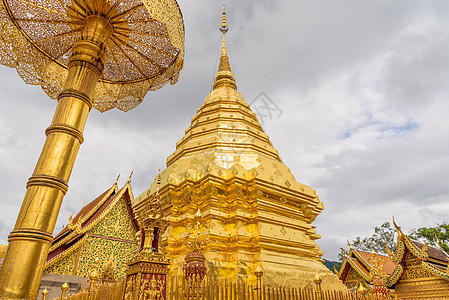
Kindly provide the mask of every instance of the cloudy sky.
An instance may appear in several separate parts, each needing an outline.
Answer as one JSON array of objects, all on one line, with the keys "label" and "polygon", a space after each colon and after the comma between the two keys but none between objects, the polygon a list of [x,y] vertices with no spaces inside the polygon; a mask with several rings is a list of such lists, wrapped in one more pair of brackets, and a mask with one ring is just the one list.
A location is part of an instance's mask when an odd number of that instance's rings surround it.
[{"label": "cloudy sky", "polygon": [[[449,220],[449,4],[447,0],[435,1],[391,0],[363,1],[234,0],[226,2],[230,30],[227,35],[228,49],[239,90],[250,104],[263,91],[277,106],[279,110],[270,117],[261,116],[264,127],[285,163],[299,181],[315,188],[326,208],[314,223],[322,239],[318,242],[324,251],[324,258],[335,259],[339,248],[347,238],[372,235],[373,228],[394,216],[405,231]],[[133,188],[135,197],[147,189],[156,175],[159,164],[165,167],[165,158],[174,151],[176,141],[182,137],[197,109],[210,91],[218,64],[221,41],[219,26],[222,2],[206,0],[179,0],[186,27],[186,49],[185,66],[178,84],[148,94],[143,104],[128,113],[115,110],[104,113],[91,111],[85,131],[85,141],[80,150],[58,220],[56,233],[68,222],[68,217],[109,187],[121,172],[120,186],[124,184],[130,172],[134,169]],[[39,87],[26,85],[13,69],[0,66],[0,230],[0,243],[6,244],[7,235],[12,229],[25,193],[25,185],[33,170],[44,141],[44,130],[50,123],[56,104]]]}]

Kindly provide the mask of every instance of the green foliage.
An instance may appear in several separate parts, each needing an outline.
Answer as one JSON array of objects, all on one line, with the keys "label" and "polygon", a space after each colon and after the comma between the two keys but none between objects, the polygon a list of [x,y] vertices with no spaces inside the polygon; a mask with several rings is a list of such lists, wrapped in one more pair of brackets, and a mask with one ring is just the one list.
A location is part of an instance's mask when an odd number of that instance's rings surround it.
[{"label": "green foliage", "polygon": [[[389,247],[391,251],[394,251],[396,247],[395,235],[396,231],[389,222],[385,222],[379,227],[375,227],[374,233],[372,236],[363,238],[357,236],[351,243],[353,247],[359,250],[369,252],[374,249],[377,253],[386,255],[385,244]],[[412,231],[409,235],[411,237],[418,240],[424,240],[429,244],[434,246],[437,245],[437,237],[440,243],[441,248],[447,253],[449,254],[449,224],[445,222],[434,227],[422,227]],[[340,262],[344,262],[344,253],[342,250],[338,256]]]},{"label": "green foliage", "polygon": [[330,271],[334,272],[334,265],[337,271],[341,268],[342,263],[340,262],[334,261],[330,261],[325,259],[324,264]]},{"label": "green foliage", "polygon": [[[369,252],[372,250],[376,251],[377,253],[386,255],[385,244],[387,245],[391,251],[394,251],[396,247],[395,238],[395,228],[391,226],[390,222],[385,222],[379,227],[375,227],[373,236],[362,238],[358,237],[350,243],[353,247],[359,250]],[[338,257],[340,262],[344,261],[344,254],[342,250]]]},{"label": "green foliage", "polygon": [[449,254],[449,248],[448,244],[449,240],[449,224],[445,222],[441,224],[438,224],[434,227],[422,227],[418,229],[411,232],[410,236],[415,239],[424,239],[429,244],[435,246],[437,243],[437,236],[441,247],[445,252]]}]

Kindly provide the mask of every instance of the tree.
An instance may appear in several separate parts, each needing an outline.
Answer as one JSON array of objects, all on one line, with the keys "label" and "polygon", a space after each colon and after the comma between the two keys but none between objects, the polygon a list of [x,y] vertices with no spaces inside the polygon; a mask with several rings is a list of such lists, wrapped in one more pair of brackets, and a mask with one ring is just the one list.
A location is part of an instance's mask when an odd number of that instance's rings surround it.
[{"label": "tree", "polygon": [[411,237],[415,239],[423,239],[429,244],[434,246],[439,243],[440,247],[447,253],[449,254],[449,248],[448,244],[449,240],[449,224],[445,222],[441,224],[437,224],[435,227],[422,227],[416,230],[413,230],[410,234]]},{"label": "tree", "polygon": [[[375,227],[373,236],[362,238],[358,237],[350,243],[353,247],[359,250],[369,252],[373,250],[381,254],[387,254],[385,245],[387,245],[391,251],[394,251],[396,247],[395,238],[395,234],[396,230],[393,228],[389,222],[385,222],[379,227]],[[342,249],[338,257],[340,262],[344,261],[344,254]]]}]

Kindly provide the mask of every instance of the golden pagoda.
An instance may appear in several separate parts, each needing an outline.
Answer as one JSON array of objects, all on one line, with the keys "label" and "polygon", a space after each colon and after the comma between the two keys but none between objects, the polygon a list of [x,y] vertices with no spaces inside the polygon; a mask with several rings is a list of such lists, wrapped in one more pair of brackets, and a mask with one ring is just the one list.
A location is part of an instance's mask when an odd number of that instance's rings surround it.
[{"label": "golden pagoda", "polygon": [[167,166],[149,188],[134,200],[134,209],[138,215],[147,210],[156,197],[160,197],[163,211],[169,218],[169,225],[162,238],[162,247],[172,262],[171,274],[181,274],[185,255],[191,251],[197,234],[194,215],[199,209],[202,215],[198,232],[202,251],[207,260],[208,274],[230,279],[241,279],[248,282],[256,282],[254,271],[260,265],[264,271],[263,281],[268,284],[288,284],[292,286],[303,287],[311,283],[316,273],[323,279],[323,288],[346,289],[336,276],[321,263],[322,250],[314,243],[319,237],[312,223],[323,209],[323,205],[313,188],[296,181],[289,168],[284,164],[269,138],[262,128],[256,116],[237,89],[235,77],[231,70],[226,48],[225,37],[228,27],[224,9],[220,29],[223,35],[221,57],[212,90],[193,118],[183,137],[177,142],[175,152],[166,159]]}]

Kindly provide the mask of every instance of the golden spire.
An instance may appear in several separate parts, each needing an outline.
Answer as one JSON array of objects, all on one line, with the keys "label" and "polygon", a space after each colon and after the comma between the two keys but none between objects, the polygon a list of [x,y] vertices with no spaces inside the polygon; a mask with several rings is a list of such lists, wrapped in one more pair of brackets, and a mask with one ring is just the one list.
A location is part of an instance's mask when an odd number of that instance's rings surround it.
[{"label": "golden spire", "polygon": [[222,21],[221,22],[220,30],[223,34],[222,50],[221,53],[219,66],[218,71],[215,76],[215,80],[214,84],[213,89],[217,89],[219,87],[225,86],[230,87],[237,90],[234,74],[232,73],[227,52],[226,46],[225,35],[228,30],[227,20],[226,17],[225,6],[223,5]]},{"label": "golden spire", "polygon": [[[226,48],[225,35],[228,30],[227,21],[226,17],[225,6],[223,5],[222,21],[221,23],[220,30],[223,34],[222,50],[221,57],[227,57],[227,52]],[[231,71],[229,64],[228,64],[226,69],[222,69],[222,70]],[[221,68],[221,65],[220,66]],[[220,68],[219,69],[220,71]]]}]

